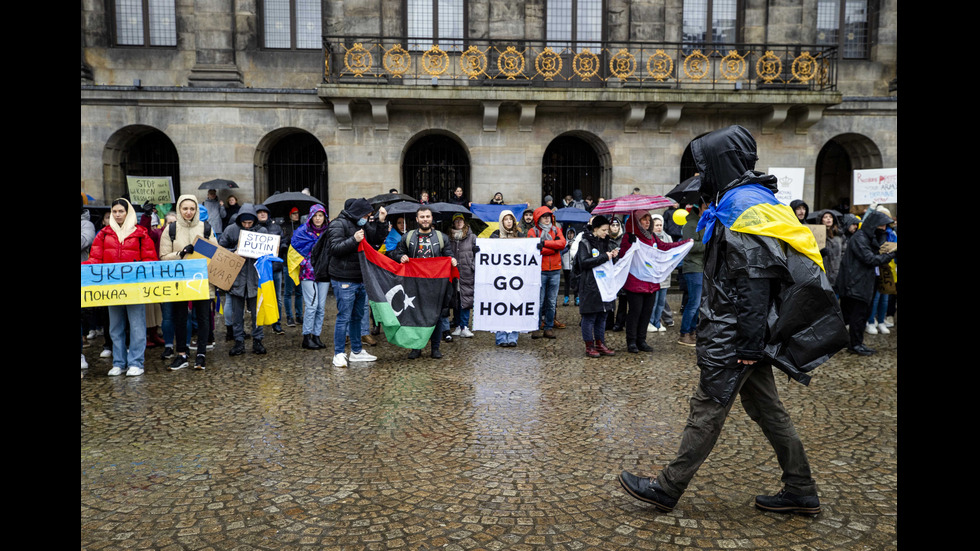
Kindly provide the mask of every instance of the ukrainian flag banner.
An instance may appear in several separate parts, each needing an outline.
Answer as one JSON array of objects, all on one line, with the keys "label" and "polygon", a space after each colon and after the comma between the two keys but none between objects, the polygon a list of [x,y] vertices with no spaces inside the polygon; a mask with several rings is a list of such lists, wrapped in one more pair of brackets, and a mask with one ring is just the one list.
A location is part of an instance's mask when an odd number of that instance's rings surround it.
[{"label": "ukrainian flag banner", "polygon": [[273,325],[279,321],[279,313],[278,304],[275,292],[273,277],[273,262],[283,262],[277,257],[270,254],[256,259],[254,265],[258,275],[258,285],[256,301],[256,326]]},{"label": "ukrainian flag banner", "polygon": [[747,184],[733,189],[724,194],[717,205],[712,204],[702,214],[697,227],[698,232],[704,229],[703,243],[708,243],[713,233],[714,224],[716,220],[733,231],[756,235],[773,237],[780,240],[810,259],[824,271],[823,261],[815,237],[808,227],[802,225],[790,207],[778,201],[772,191],[760,184]]}]

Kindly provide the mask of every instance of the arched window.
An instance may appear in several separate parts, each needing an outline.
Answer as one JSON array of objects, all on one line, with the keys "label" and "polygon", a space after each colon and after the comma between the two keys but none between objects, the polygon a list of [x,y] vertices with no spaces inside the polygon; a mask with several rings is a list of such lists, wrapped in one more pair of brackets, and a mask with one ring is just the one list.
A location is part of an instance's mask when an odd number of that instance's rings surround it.
[{"label": "arched window", "polygon": [[549,145],[545,151],[542,163],[542,198],[549,195],[553,198],[555,206],[562,207],[562,199],[573,194],[574,190],[580,189],[583,197],[592,196],[595,202],[601,196],[603,167],[598,154],[591,144],[579,137],[572,135],[556,137]]},{"label": "arched window", "polygon": [[274,144],[269,150],[268,160],[266,165],[268,177],[268,196],[277,192],[300,191],[308,187],[311,195],[326,203],[328,198],[328,181],[327,158],[323,146],[314,136],[305,132],[295,132],[284,137]]},{"label": "arched window", "polygon": [[181,190],[178,152],[171,141],[162,131],[154,130],[137,138],[129,147],[124,159],[120,164],[123,171],[123,182],[125,182],[125,176],[171,177],[175,198],[185,192],[189,192],[193,190]]},{"label": "arched window", "polygon": [[402,192],[418,199],[423,191],[429,194],[430,202],[449,201],[456,187],[462,187],[465,199],[471,197],[469,189],[470,162],[466,152],[460,143],[447,135],[431,134],[420,138],[410,145],[405,154],[402,170],[403,174]]}]

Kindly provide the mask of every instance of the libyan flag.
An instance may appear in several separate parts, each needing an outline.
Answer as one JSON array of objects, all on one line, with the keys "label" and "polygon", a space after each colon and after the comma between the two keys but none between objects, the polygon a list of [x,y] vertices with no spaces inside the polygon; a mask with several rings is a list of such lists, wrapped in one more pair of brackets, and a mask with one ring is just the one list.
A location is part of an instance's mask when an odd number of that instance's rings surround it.
[{"label": "libyan flag", "polygon": [[452,266],[450,257],[412,259],[404,264],[396,262],[373,249],[365,239],[359,245],[359,258],[363,280],[375,321],[382,324],[388,342],[404,348],[413,349],[423,349],[440,321],[443,304],[447,304],[452,295],[452,281],[459,278],[458,268]]}]

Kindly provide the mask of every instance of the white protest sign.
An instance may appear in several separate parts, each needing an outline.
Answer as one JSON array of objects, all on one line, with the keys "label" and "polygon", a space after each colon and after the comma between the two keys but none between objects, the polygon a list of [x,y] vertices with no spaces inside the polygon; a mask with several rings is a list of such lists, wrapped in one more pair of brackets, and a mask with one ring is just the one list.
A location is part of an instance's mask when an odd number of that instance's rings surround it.
[{"label": "white protest sign", "polygon": [[853,170],[853,195],[852,205],[865,205],[873,203],[886,204],[897,203],[897,168],[885,168],[887,169]]},{"label": "white protest sign", "polygon": [[770,167],[768,171],[769,174],[777,177],[777,182],[778,190],[775,194],[777,200],[784,204],[788,204],[794,200],[799,199],[803,200],[805,169],[801,168]]},{"label": "white protest sign", "polygon": [[235,252],[241,256],[249,258],[258,258],[268,254],[277,255],[279,250],[280,236],[243,230],[240,233],[239,241]]},{"label": "white protest sign", "polygon": [[480,250],[475,256],[474,300],[473,310],[474,320],[473,329],[484,331],[536,331],[539,327],[539,307],[541,276],[541,253],[536,246],[538,239],[519,239],[477,238],[477,245]]}]

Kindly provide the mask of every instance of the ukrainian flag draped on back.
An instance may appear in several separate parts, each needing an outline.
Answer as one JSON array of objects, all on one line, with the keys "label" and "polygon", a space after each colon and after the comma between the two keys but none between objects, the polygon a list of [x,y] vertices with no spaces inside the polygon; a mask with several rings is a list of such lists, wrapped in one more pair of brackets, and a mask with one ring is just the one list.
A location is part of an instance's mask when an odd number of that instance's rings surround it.
[{"label": "ukrainian flag draped on back", "polygon": [[703,242],[708,243],[713,232],[713,221],[717,220],[733,231],[777,238],[812,260],[825,272],[822,260],[815,237],[809,228],[801,224],[793,211],[789,206],[779,202],[771,190],[760,184],[748,184],[734,188],[724,194],[717,205],[712,204],[702,215],[697,227],[698,231],[705,229]]},{"label": "ukrainian flag draped on back", "polygon": [[256,326],[274,325],[279,319],[278,303],[276,297],[273,278],[273,262],[282,262],[282,260],[270,254],[256,259],[254,266],[258,273],[258,285],[256,301]]}]

